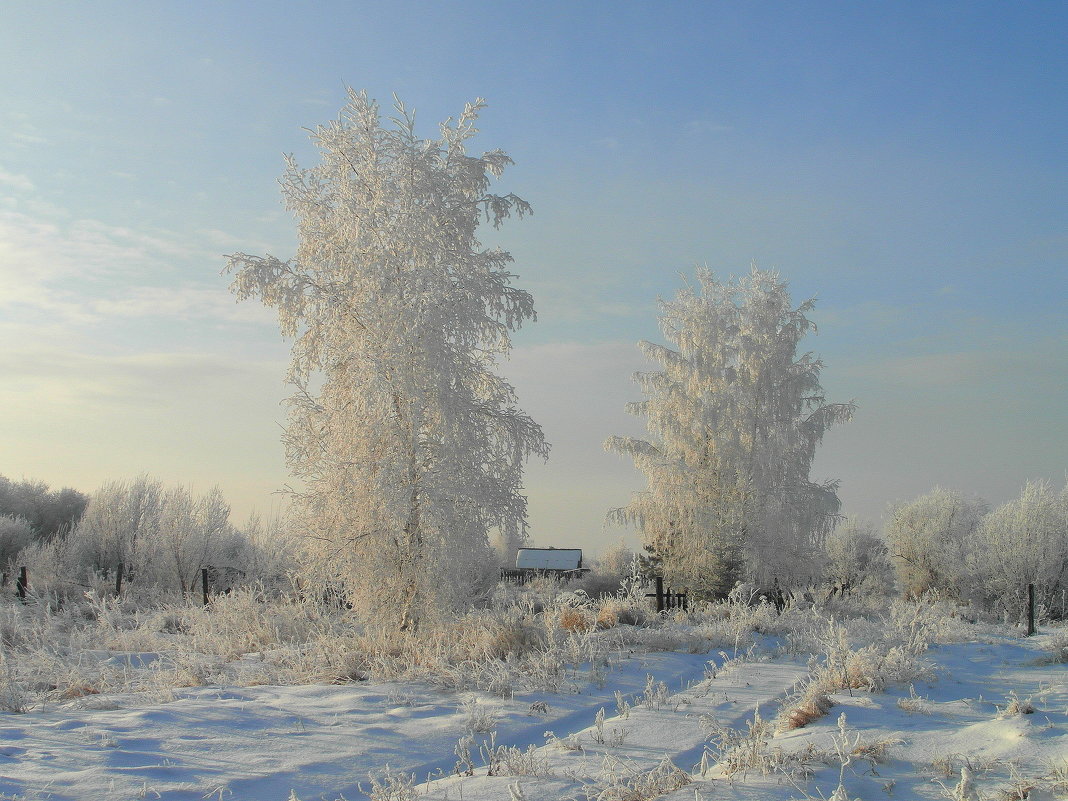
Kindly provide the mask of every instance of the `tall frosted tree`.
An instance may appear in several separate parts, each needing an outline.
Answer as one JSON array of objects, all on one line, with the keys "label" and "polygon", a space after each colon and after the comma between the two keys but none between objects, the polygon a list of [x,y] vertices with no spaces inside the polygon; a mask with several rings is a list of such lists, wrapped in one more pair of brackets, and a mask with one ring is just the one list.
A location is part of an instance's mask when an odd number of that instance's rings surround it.
[{"label": "tall frosted tree", "polygon": [[321,569],[346,583],[350,600],[365,614],[411,629],[433,612],[461,605],[495,562],[487,540],[494,529],[514,546],[525,536],[526,499],[521,492],[522,463],[532,454],[547,456],[548,448],[539,425],[519,409],[513,388],[495,373],[496,360],[510,352],[510,333],[535,316],[532,295],[513,286],[509,253],[481,245],[476,230],[483,220],[497,227],[512,214],[522,217],[531,207],[518,196],[491,194],[490,184],[512,160],[500,149],[473,156],[466,149],[485,101],[468,104],[460,117],[442,122],[438,140],[417,137],[413,117],[398,101],[395,116],[384,126],[376,103],[353,91],[339,118],[311,133],[322,160],[312,169],[300,169],[290,156],[281,184],[286,203],[297,219],[299,245],[291,260],[237,254],[228,258],[238,299],[256,297],[277,310],[282,333],[295,339],[287,379],[294,387],[284,439],[288,464],[301,485],[294,493],[295,513]]},{"label": "tall frosted tree", "polygon": [[720,282],[708,269],[697,269],[696,286],[685,286],[672,301],[661,301],[660,329],[671,346],[640,342],[641,352],[662,368],[634,376],[646,399],[627,405],[628,412],[645,417],[650,438],[610,437],[605,448],[631,456],[649,485],[626,506],[610,512],[610,519],[639,527],[649,551],[667,578],[704,595],[721,594],[742,578],[767,586],[806,577],[814,552],[833,525],[840,508],[836,482],[815,483],[808,478],[815,450],[830,425],[850,419],[855,405],[827,403],[819,380],[823,362],[807,353],[798,356],[798,343],[814,326],[805,314],[814,306],[811,299],[794,309],[785,283],[776,273],[753,268],[746,277]]}]

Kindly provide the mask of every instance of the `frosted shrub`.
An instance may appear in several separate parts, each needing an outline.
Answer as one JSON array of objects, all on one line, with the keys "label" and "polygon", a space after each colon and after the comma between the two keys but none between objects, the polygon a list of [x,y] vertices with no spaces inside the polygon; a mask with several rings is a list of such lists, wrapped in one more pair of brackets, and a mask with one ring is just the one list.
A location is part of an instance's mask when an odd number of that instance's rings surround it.
[{"label": "frosted shrub", "polygon": [[31,704],[29,695],[18,680],[9,659],[0,650],[0,712],[23,713],[29,710]]},{"label": "frosted shrub", "polygon": [[[395,626],[361,624],[346,610],[320,601],[321,593],[283,595],[250,584],[215,598],[209,606],[181,603],[148,605],[144,597],[83,591],[60,604],[35,600],[29,604],[0,603],[0,637],[15,682],[28,694],[29,702],[80,698],[115,692],[165,692],[169,687],[221,682],[240,685],[416,679],[447,690],[480,690],[504,697],[528,690],[574,691],[586,682],[602,683],[618,652],[637,650],[675,650],[704,653],[714,646],[726,648],[751,639],[751,627],[768,625],[766,605],[724,602],[676,619],[650,616],[649,626],[623,625],[627,615],[643,613],[629,596],[594,601],[584,594],[546,585],[533,594],[508,590],[498,593],[486,607],[422,628],[418,633],[398,631]],[[788,613],[782,617],[792,625],[813,612]],[[583,623],[568,630],[565,612],[577,615]],[[141,664],[138,654],[159,654],[154,662]]]},{"label": "frosted shrub", "polygon": [[1035,708],[1030,698],[1020,699],[1015,691],[1010,691],[1008,702],[1004,707],[998,707],[998,712],[996,716],[998,720],[1015,717],[1021,715],[1034,714]]},{"label": "frosted shrub", "polygon": [[532,744],[525,749],[503,745],[497,746],[493,735],[491,734],[490,742],[482,747],[482,756],[488,767],[488,776],[536,776],[545,777],[553,775],[548,757]]},{"label": "frosted shrub", "polygon": [[489,732],[495,730],[497,726],[497,716],[495,712],[482,704],[477,699],[471,698],[465,701],[461,710],[465,717],[463,725],[466,731],[472,734]]},{"label": "frosted shrub", "polygon": [[231,658],[250,652],[262,652],[281,645],[306,643],[331,638],[352,630],[342,615],[329,613],[320,603],[304,598],[268,600],[254,587],[245,587],[214,599],[209,609],[198,607],[185,607],[177,625],[191,640],[192,647],[197,650]]},{"label": "frosted shrub", "polygon": [[367,795],[371,801],[416,801],[417,795],[414,775],[392,770],[388,765],[381,774],[373,774],[369,776],[370,786],[366,791],[361,785],[359,789]]},{"label": "frosted shrub", "polygon": [[1018,497],[996,508],[985,516],[974,535],[969,554],[969,564],[973,578],[975,594],[987,607],[998,612],[1005,611],[1018,620],[1024,615],[1026,606],[1025,590],[1028,584],[1035,584],[1037,603],[1052,611],[1064,615],[1062,595],[1068,588],[1068,486],[1058,495],[1044,482],[1027,482]]},{"label": "frosted shrub", "polygon": [[895,643],[886,641],[874,643],[855,649],[850,646],[848,632],[844,626],[830,620],[823,641],[823,657],[813,669],[809,677],[780,710],[777,726],[783,731],[802,727],[825,714],[833,705],[829,696],[840,691],[858,689],[872,692],[879,691],[891,684],[933,679],[933,668],[919,656],[927,647],[927,641],[915,624],[917,617],[912,617],[913,625],[906,629],[907,639]]},{"label": "frosted shrub", "polygon": [[641,699],[641,704],[649,710],[659,711],[663,705],[667,703],[670,693],[666,684],[662,681],[656,681],[652,675],[647,675],[645,687]]},{"label": "frosted shrub", "polygon": [[12,515],[0,515],[0,570],[7,576],[11,575],[16,557],[21,551],[32,543],[34,539],[34,533],[29,521],[25,518]]},{"label": "frosted shrub", "polygon": [[1049,656],[1042,658],[1038,661],[1042,664],[1068,664],[1068,629],[1063,628],[1051,635],[1044,645],[1044,649],[1049,652]]},{"label": "frosted shrub", "polygon": [[666,758],[654,768],[642,770],[625,761],[607,754],[602,762],[600,781],[585,784],[583,788],[587,801],[649,801],[683,788],[692,783],[692,777],[680,769]]},{"label": "frosted shrub", "polygon": [[896,703],[897,707],[911,713],[927,714],[931,714],[931,709],[929,699],[925,697],[919,696],[916,692],[914,685],[910,685],[908,698],[900,698]]},{"label": "frosted shrub", "polygon": [[595,615],[590,598],[582,591],[569,591],[560,593],[554,600],[551,607],[544,611],[543,620],[549,640],[565,642],[569,639],[568,634],[586,634],[595,628]]},{"label": "frosted shrub", "polygon": [[621,596],[613,596],[602,599],[596,612],[596,625],[602,629],[607,629],[622,625],[640,626],[646,624],[649,619],[649,611],[641,605]]},{"label": "frosted shrub", "polygon": [[886,525],[886,539],[900,590],[909,598],[916,598],[928,593],[947,593],[952,597],[965,597],[970,583],[966,571],[968,543],[972,538],[986,509],[983,500],[967,498],[958,493],[936,488],[931,492],[909,503],[895,507]]},{"label": "frosted shrub", "polygon": [[709,642],[709,648],[728,647],[737,651],[747,648],[755,642],[754,634],[778,634],[789,630],[790,618],[780,615],[774,605],[758,594],[753,585],[738,585],[725,600],[712,602],[699,602],[692,605],[690,616],[695,632]]},{"label": "frosted shrub", "polygon": [[708,771],[709,756],[728,778],[740,773],[744,776],[749,770],[756,769],[766,774],[770,765],[768,750],[768,743],[774,732],[773,727],[760,716],[759,709],[755,709],[753,718],[746,722],[745,730],[728,727],[711,715],[702,716],[700,722],[711,745],[702,758],[702,775]]},{"label": "frosted shrub", "polygon": [[504,659],[521,657],[543,646],[546,640],[544,630],[533,621],[530,617],[514,613],[494,616],[480,615],[476,618],[478,624],[484,626],[482,633],[485,640],[485,655],[489,658]]},{"label": "frosted shrub", "polygon": [[560,610],[559,617],[559,625],[561,629],[570,632],[578,632],[583,633],[591,631],[596,624],[596,620],[588,610],[581,608],[565,607]]},{"label": "frosted shrub", "polygon": [[925,651],[929,644],[940,643],[966,642],[975,639],[976,629],[960,613],[960,607],[949,601],[925,599],[914,601],[896,599],[891,602],[888,615],[876,618],[880,641],[889,645],[900,645],[909,652],[918,653]]},{"label": "frosted shrub", "polygon": [[833,704],[828,696],[828,692],[834,692],[840,689],[835,681],[831,680],[829,676],[823,675],[813,678],[804,684],[801,690],[783,707],[778,716],[777,727],[778,731],[787,731],[806,726],[829,712]]},{"label": "frosted shrub", "polygon": [[883,596],[888,595],[892,587],[892,570],[887,545],[871,523],[848,518],[839,523],[823,545],[826,558],[825,579],[837,593],[846,594],[856,591]]}]

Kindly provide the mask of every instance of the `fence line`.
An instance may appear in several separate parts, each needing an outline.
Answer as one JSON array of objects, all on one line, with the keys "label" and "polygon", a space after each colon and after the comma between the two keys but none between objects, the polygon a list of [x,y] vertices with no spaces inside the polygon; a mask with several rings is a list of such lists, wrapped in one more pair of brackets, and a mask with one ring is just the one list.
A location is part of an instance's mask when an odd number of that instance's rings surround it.
[{"label": "fence line", "polygon": [[674,592],[669,588],[665,591],[663,578],[659,576],[655,578],[655,592],[651,593],[647,593],[645,597],[656,598],[656,611],[659,613],[673,609],[681,609],[684,611],[688,611],[688,596],[686,592]]}]

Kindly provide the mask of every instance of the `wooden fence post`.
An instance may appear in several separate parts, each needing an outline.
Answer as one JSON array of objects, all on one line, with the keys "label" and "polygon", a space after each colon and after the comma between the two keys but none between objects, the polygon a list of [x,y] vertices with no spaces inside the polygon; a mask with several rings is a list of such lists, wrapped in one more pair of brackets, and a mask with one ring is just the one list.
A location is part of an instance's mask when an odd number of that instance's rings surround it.
[{"label": "wooden fence post", "polygon": [[208,605],[208,568],[204,566],[201,570],[202,586],[202,599],[204,607]]},{"label": "wooden fence post", "polygon": [[16,582],[16,590],[18,598],[24,603],[26,602],[26,596],[28,588],[28,575],[26,566],[21,566],[19,572]]},{"label": "wooden fence post", "polygon": [[665,610],[665,598],[663,581],[663,577],[655,577],[655,593],[646,593],[644,597],[656,598],[656,608],[657,614]]},{"label": "wooden fence post", "polygon": [[116,569],[116,574],[115,593],[118,598],[121,594],[124,572],[124,562],[119,562]]},{"label": "wooden fence post", "polygon": [[1028,605],[1027,636],[1031,636],[1036,633],[1035,618],[1035,598],[1034,583],[1028,583]]}]

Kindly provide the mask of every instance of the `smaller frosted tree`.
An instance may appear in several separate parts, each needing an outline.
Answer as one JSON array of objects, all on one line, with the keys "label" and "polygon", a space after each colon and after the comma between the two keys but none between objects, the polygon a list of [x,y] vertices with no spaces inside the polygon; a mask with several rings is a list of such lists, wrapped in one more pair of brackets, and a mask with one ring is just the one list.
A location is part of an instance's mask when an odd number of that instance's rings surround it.
[{"label": "smaller frosted tree", "polygon": [[1064,616],[1064,594],[1068,587],[1068,486],[1058,495],[1046,482],[1027,482],[1018,497],[993,509],[977,526],[968,549],[968,561],[977,596],[990,608],[1007,610],[1016,614],[1022,613],[1026,586],[1034,583],[1038,602]]},{"label": "smaller frosted tree", "polygon": [[177,588],[186,598],[192,593],[202,567],[217,566],[220,559],[228,556],[236,550],[236,535],[229,523],[230,508],[217,486],[201,497],[195,497],[188,489],[178,486],[165,493],[158,529],[156,549],[165,568],[166,583]]},{"label": "smaller frosted tree", "polygon": [[826,559],[825,577],[834,590],[845,594],[860,589],[886,595],[893,589],[892,574],[887,546],[873,524],[853,519],[844,519],[827,538],[824,547]]},{"label": "smaller frosted tree", "polygon": [[840,507],[834,482],[818,484],[808,479],[815,448],[830,425],[850,418],[854,404],[827,404],[819,380],[822,362],[809,354],[797,355],[799,342],[814,326],[806,316],[814,301],[793,307],[785,282],[775,273],[753,268],[747,277],[721,282],[707,269],[697,269],[697,288],[685,286],[672,301],[661,301],[661,330],[672,347],[641,341],[642,353],[661,364],[660,370],[634,376],[647,399],[627,406],[629,412],[646,418],[650,439],[611,437],[605,447],[630,456],[645,475],[649,486],[626,506],[609,514],[614,521],[636,525],[664,576],[701,594],[721,594],[743,577],[764,585],[812,577],[815,551],[833,525]]},{"label": "smaller frosted tree", "polygon": [[112,574],[121,562],[130,586],[143,593],[189,594],[202,567],[229,565],[240,548],[240,537],[228,523],[229,507],[218,488],[198,497],[182,486],[167,488],[157,479],[143,475],[131,481],[109,482],[92,494],[85,513],[65,543],[60,558],[63,564],[60,569],[68,579],[83,583],[87,576]]},{"label": "smaller frosted tree", "polygon": [[159,569],[156,543],[165,489],[160,481],[147,475],[142,475],[131,481],[115,481],[106,483],[90,495],[85,512],[69,539],[66,550],[71,573],[82,579],[85,573],[104,573],[115,570],[119,562],[123,563],[128,577],[149,577]]},{"label": "smaller frosted tree", "polygon": [[981,520],[989,507],[979,498],[968,498],[959,493],[937,487],[930,492],[910,502],[895,507],[886,525],[886,539],[900,590],[908,597],[916,597],[931,592],[949,597],[962,598],[968,594],[969,583],[966,557]]}]

